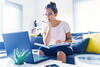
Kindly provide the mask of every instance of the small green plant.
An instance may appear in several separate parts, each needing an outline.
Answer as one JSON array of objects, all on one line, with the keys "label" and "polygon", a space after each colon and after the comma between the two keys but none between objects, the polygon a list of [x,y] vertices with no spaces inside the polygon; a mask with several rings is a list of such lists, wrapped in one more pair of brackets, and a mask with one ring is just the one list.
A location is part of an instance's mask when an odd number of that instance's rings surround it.
[{"label": "small green plant", "polygon": [[30,53],[29,50],[25,50],[23,48],[21,51],[17,48],[15,49],[14,50],[14,60],[15,64],[20,65],[24,64],[25,61]]}]

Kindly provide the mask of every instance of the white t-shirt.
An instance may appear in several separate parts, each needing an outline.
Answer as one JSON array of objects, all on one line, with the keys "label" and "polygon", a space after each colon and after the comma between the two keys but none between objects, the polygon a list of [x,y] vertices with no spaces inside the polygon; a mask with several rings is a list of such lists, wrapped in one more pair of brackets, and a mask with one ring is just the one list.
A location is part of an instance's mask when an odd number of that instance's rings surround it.
[{"label": "white t-shirt", "polygon": [[[58,40],[65,41],[66,39],[66,33],[70,32],[70,28],[67,22],[62,21],[58,26],[54,27],[51,28],[51,38],[49,44],[51,45],[56,44],[57,39]],[[47,33],[48,31],[48,26],[47,24],[44,28],[43,32]]]}]

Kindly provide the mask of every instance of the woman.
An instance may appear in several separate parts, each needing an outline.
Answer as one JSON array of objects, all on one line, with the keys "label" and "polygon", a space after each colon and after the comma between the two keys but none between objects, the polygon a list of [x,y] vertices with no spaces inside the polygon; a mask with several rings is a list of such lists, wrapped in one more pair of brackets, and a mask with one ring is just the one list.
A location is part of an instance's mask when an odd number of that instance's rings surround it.
[{"label": "woman", "polygon": [[[46,9],[46,15],[48,20],[48,24],[47,25],[44,29],[44,33],[43,37],[44,41],[44,44],[48,46],[51,45],[56,44],[56,45],[60,43],[67,42],[72,42],[71,34],[70,33],[70,29],[69,25],[65,22],[57,19],[56,18],[58,11],[56,7],[56,4],[54,2],[50,2],[50,4],[47,4]],[[40,53],[40,55],[55,56],[57,56],[57,59],[65,63],[66,63],[66,57],[71,54],[72,54],[72,49],[69,47],[64,47],[66,46],[58,48],[57,48],[49,50],[45,49],[46,48],[41,48]]]}]

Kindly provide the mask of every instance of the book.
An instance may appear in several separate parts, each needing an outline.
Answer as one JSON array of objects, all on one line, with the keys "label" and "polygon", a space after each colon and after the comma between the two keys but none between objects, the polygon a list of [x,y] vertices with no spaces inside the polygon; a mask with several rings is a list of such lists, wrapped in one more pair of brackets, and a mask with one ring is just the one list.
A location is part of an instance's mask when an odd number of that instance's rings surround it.
[{"label": "book", "polygon": [[69,47],[71,44],[70,42],[66,43],[68,42],[63,42],[65,43],[55,44],[47,46],[45,44],[35,43],[33,44],[40,47],[43,47],[47,49],[54,48],[58,47],[65,46]]}]

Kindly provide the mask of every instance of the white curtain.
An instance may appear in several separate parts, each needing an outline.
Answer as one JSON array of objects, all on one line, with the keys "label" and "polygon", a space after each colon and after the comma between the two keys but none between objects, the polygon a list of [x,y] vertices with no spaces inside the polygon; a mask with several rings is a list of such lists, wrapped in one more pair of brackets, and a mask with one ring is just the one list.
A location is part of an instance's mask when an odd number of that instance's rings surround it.
[{"label": "white curtain", "polygon": [[75,29],[76,32],[84,32],[91,31],[96,32],[100,32],[100,0],[75,0],[74,3],[74,12],[75,10],[74,15]]}]

